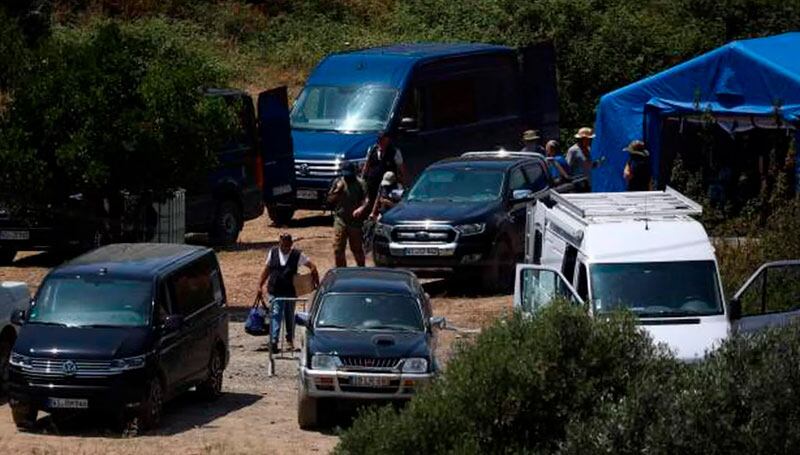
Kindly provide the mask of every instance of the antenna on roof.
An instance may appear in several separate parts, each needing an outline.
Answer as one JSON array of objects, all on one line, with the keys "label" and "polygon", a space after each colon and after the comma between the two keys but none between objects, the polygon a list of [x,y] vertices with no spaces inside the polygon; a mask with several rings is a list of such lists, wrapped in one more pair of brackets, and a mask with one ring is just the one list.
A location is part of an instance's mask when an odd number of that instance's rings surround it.
[{"label": "antenna on roof", "polygon": [[644,205],[645,205],[644,210],[644,211],[645,231],[649,230],[648,217],[648,212],[647,214],[648,208],[648,194],[646,194],[650,192],[645,192]]}]

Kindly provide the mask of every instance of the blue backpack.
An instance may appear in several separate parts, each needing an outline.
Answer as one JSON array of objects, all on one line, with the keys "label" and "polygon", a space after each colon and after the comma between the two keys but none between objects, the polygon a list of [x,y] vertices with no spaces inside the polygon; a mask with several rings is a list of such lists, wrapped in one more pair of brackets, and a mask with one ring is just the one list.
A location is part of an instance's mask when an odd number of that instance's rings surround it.
[{"label": "blue backpack", "polygon": [[267,307],[262,297],[261,296],[257,296],[249,312],[244,325],[245,332],[252,336],[265,336],[269,335],[269,324],[266,317],[267,313]]}]

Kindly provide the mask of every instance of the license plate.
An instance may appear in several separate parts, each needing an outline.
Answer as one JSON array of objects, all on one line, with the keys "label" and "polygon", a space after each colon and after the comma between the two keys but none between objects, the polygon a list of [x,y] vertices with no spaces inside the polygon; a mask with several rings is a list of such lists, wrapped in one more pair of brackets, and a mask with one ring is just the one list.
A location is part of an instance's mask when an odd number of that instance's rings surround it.
[{"label": "license plate", "polygon": [[48,405],[50,408],[67,409],[88,409],[88,399],[79,399],[57,398],[48,398]]},{"label": "license plate", "polygon": [[297,198],[299,199],[316,200],[317,198],[317,191],[313,190],[305,190],[299,189],[301,190],[297,190]]},{"label": "license plate", "polygon": [[389,384],[389,379],[382,377],[360,376],[355,376],[357,377],[352,377],[351,382],[352,386],[365,387],[387,387]]},{"label": "license plate", "polygon": [[439,250],[435,248],[406,248],[404,252],[406,256],[439,256]]},{"label": "license plate", "polygon": [[29,231],[0,231],[0,240],[27,240],[31,237]]}]

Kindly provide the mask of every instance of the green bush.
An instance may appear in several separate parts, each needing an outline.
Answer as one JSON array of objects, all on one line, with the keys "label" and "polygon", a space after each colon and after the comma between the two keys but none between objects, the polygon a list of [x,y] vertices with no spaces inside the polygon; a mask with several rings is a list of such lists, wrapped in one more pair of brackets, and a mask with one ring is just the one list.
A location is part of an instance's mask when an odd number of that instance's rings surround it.
[{"label": "green bush", "polygon": [[565,436],[566,426],[574,419],[590,419],[607,402],[618,402],[643,374],[653,371],[681,368],[664,350],[654,347],[647,337],[637,330],[632,317],[619,315],[598,321],[592,320],[584,310],[560,302],[529,319],[518,315],[496,323],[479,336],[476,343],[460,347],[441,379],[415,397],[404,411],[397,413],[390,408],[366,411],[343,436],[336,452],[344,454],[452,453],[547,452],[555,451]]},{"label": "green bush", "polygon": [[59,29],[35,51],[35,61],[11,89],[12,101],[0,127],[0,194],[11,195],[6,201],[17,205],[50,202],[73,193],[108,194],[123,189],[136,193],[151,190],[159,193],[193,181],[214,163],[215,152],[233,120],[232,114],[221,100],[205,96],[203,88],[224,85],[229,73],[216,59],[192,47],[160,19],[122,24],[103,22],[81,29]]}]

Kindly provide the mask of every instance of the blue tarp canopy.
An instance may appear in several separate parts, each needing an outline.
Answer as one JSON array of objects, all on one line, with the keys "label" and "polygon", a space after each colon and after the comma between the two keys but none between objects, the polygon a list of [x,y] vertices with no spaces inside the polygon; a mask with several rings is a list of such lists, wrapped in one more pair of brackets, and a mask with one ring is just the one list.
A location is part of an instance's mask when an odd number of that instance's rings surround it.
[{"label": "blue tarp canopy", "polygon": [[601,98],[595,124],[597,137],[592,148],[592,159],[605,157],[605,162],[592,172],[592,191],[625,191],[625,184],[622,174],[628,155],[623,150],[631,140],[644,139],[650,152],[654,176],[658,179],[662,124],[664,118],[706,113],[721,117],[774,118],[776,114],[784,121],[796,127],[800,116],[800,33],[794,32],[775,36],[733,42],[662,72],[607,94]]}]

